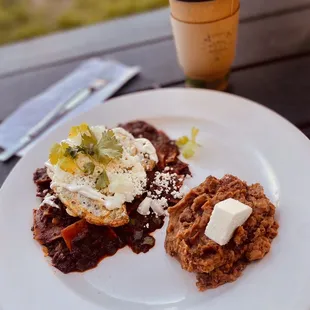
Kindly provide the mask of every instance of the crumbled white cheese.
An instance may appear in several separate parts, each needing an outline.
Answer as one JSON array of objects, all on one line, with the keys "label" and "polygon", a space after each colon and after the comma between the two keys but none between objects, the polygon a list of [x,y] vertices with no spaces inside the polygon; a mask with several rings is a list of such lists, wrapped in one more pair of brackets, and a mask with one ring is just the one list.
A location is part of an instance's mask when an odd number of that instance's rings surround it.
[{"label": "crumbled white cheese", "polygon": [[40,207],[44,205],[48,205],[52,207],[57,208],[59,209],[60,207],[53,201],[58,198],[57,197],[53,195],[49,194],[47,194],[44,198],[44,199],[40,205]]},{"label": "crumbled white cheese", "polygon": [[110,182],[109,187],[108,185],[109,192],[117,193],[118,192],[124,193],[128,192],[130,193],[134,191],[134,185],[129,175],[124,173],[114,174],[111,173],[111,178],[109,178]]},{"label": "crumbled white cheese", "polygon": [[148,197],[146,197],[140,204],[137,210],[137,212],[141,214],[142,215],[146,215],[150,214],[150,209],[152,201],[152,199]]},{"label": "crumbled white cheese", "polygon": [[156,199],[152,200],[151,207],[151,208],[156,215],[160,216],[165,215],[165,210],[164,208],[168,207],[167,199],[163,197],[160,199]]},{"label": "crumbled white cheese", "polygon": [[140,204],[137,210],[141,215],[146,215],[150,214],[150,209],[152,209],[154,213],[158,216],[166,215],[165,214],[165,208],[169,207],[168,206],[168,203],[166,198],[162,197],[161,199],[153,199],[149,197],[146,197]]},{"label": "crumbled white cheese", "polygon": [[156,185],[162,188],[170,188],[171,183],[176,189],[175,184],[176,186],[176,178],[179,176],[175,173],[167,173],[161,172],[161,173],[157,171],[155,174],[154,183]]},{"label": "crumbled white cheese", "polygon": [[252,208],[234,199],[230,198],[216,204],[213,211],[210,219],[205,231],[205,235],[209,238],[217,243],[222,246],[228,243],[232,237],[234,232],[236,228],[244,224],[251,214],[252,212]]},{"label": "crumbled white cheese", "polygon": [[179,199],[183,198],[184,194],[182,192],[178,191],[175,191],[175,190],[171,192],[171,194],[175,199]]},{"label": "crumbled white cheese", "polygon": [[153,189],[153,194],[150,196],[153,198],[159,198],[164,193],[168,194],[170,193],[174,199],[181,199],[184,195],[178,188],[178,182],[182,182],[184,178],[180,178],[176,173],[165,172],[165,171],[169,171],[172,169],[169,167],[165,167],[164,172],[156,172],[154,177],[153,186],[159,187],[154,190]]},{"label": "crumbled white cheese", "polygon": [[135,139],[135,145],[140,153],[145,154],[147,154],[149,159],[154,160],[152,161],[158,162],[158,159],[155,147],[153,145],[150,141],[144,138],[137,138],[139,139]]}]

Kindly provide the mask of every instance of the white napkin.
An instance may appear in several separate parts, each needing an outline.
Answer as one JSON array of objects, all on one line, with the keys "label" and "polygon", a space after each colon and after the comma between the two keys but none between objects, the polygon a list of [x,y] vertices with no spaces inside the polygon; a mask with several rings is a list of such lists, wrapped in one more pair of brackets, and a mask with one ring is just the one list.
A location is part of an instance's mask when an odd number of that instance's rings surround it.
[{"label": "white napkin", "polygon": [[5,149],[15,144],[29,130],[50,111],[57,105],[65,101],[82,88],[87,88],[95,79],[104,79],[110,82],[102,89],[95,93],[76,108],[71,111],[54,123],[43,133],[36,139],[18,153],[22,157],[38,140],[42,139],[57,126],[67,121],[66,120],[84,112],[95,106],[100,104],[111,96],[127,82],[140,72],[139,67],[130,67],[114,61],[108,61],[95,58],[83,62],[78,68],[58,82],[47,89],[42,93],[30,99],[24,103],[4,121],[0,126],[0,146]]}]

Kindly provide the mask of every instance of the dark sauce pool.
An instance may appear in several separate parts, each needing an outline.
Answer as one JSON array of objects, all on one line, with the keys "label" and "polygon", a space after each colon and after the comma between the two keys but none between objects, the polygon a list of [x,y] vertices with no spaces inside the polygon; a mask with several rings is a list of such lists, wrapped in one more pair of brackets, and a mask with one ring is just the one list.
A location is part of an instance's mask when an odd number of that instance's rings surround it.
[{"label": "dark sauce pool", "polygon": [[[98,226],[90,224],[83,220],[68,215],[63,204],[57,199],[55,202],[60,208],[55,208],[48,205],[41,206],[38,210],[34,210],[34,218],[33,231],[34,237],[43,247],[45,255],[50,257],[53,265],[58,269],[64,273],[68,273],[76,271],[81,272],[96,267],[101,260],[108,256],[112,256],[121,248],[128,246],[137,254],[148,252],[155,244],[155,238],[150,234],[164,225],[164,216],[158,216],[151,211],[150,215],[144,216],[140,215],[136,210],[145,196],[134,199],[133,203],[128,203],[126,206],[130,219],[129,224],[114,228],[106,226]],[[189,166],[178,159],[179,151],[173,140],[170,140],[165,133],[142,121],[134,121],[121,126],[136,137],[143,137],[148,139],[152,142],[156,149],[159,160],[159,162],[154,170],[148,174],[148,190],[152,192],[157,189],[152,186],[152,180],[156,171],[163,171],[168,166],[170,171],[180,177],[177,187],[181,187],[185,176],[190,175]],[[50,187],[50,180],[46,173],[46,168],[39,168],[34,174],[34,181],[37,186],[37,196],[43,198],[51,192]],[[170,191],[163,193],[162,197],[166,198],[170,207],[180,200],[175,198],[171,195],[172,187]]]}]

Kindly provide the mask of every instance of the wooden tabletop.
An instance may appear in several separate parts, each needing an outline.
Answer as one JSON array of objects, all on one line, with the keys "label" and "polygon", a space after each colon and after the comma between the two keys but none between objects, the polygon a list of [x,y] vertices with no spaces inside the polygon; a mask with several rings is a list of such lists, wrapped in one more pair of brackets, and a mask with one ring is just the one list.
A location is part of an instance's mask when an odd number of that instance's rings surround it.
[{"label": "wooden tabletop", "polygon": [[[105,57],[118,60],[129,65],[140,65],[143,73],[119,91],[116,96],[137,91],[161,87],[184,87],[184,76],[178,65],[169,20],[169,9],[163,9],[154,12],[143,14],[32,40],[2,47],[0,49],[0,121],[2,121],[24,101],[39,93],[71,71],[82,61],[93,56]],[[310,0],[253,1],[241,0],[241,16],[236,60],[231,75],[229,92],[257,101],[282,115],[294,124],[310,138],[310,97],[308,93],[310,86]],[[0,164],[0,186],[19,159],[15,157],[8,162]]]}]

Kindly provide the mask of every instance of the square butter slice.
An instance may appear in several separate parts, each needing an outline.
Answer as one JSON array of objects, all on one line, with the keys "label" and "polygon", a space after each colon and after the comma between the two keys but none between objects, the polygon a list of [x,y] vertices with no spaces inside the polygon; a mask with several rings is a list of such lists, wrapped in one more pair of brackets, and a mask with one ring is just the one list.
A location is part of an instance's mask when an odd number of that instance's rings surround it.
[{"label": "square butter slice", "polygon": [[224,245],[228,243],[232,237],[234,232],[236,228],[244,224],[251,214],[252,212],[252,208],[243,203],[234,199],[230,198],[216,204],[213,211],[209,222],[206,228],[205,233],[206,236],[220,245]]}]

